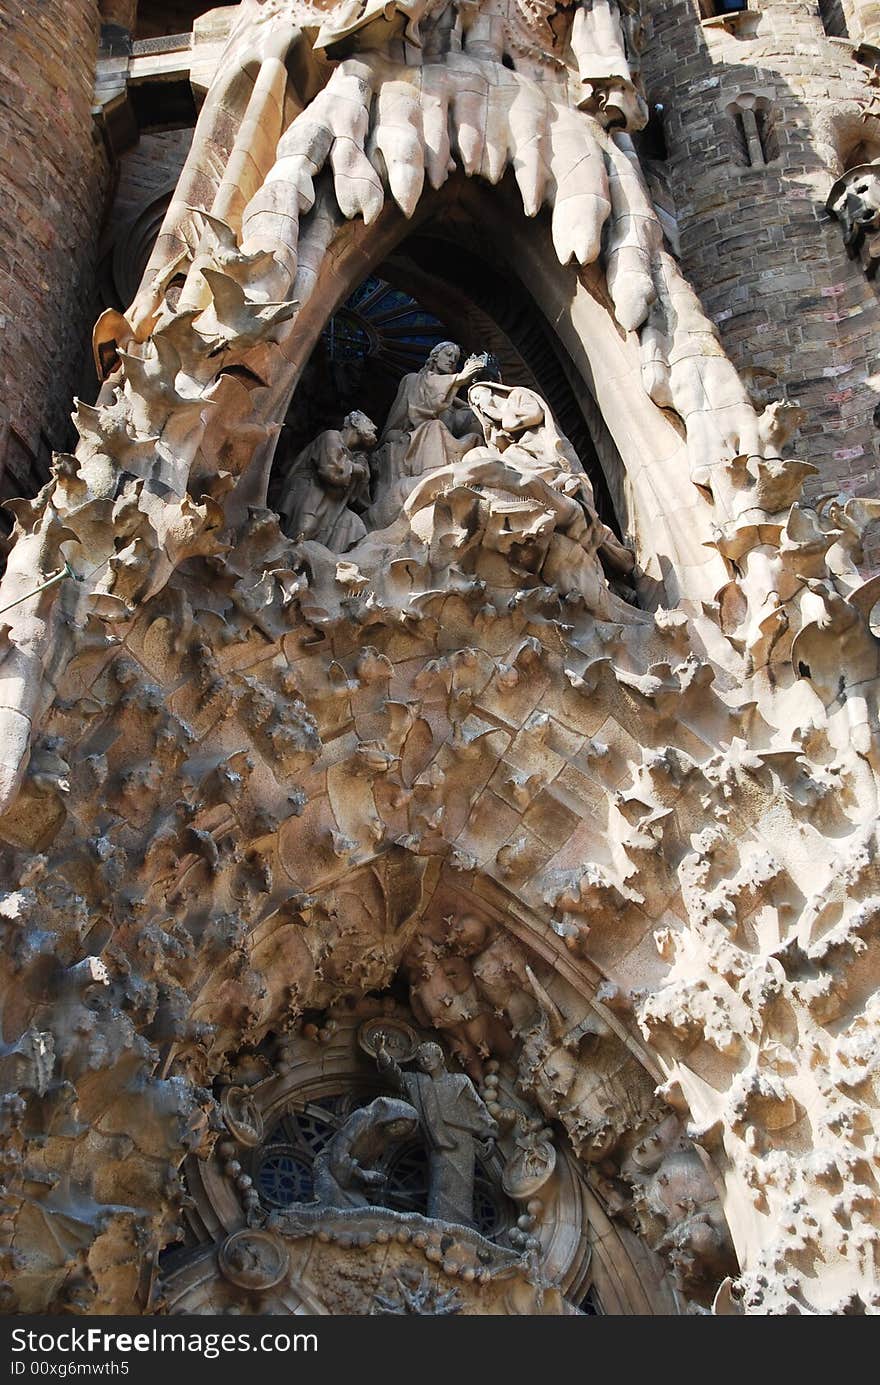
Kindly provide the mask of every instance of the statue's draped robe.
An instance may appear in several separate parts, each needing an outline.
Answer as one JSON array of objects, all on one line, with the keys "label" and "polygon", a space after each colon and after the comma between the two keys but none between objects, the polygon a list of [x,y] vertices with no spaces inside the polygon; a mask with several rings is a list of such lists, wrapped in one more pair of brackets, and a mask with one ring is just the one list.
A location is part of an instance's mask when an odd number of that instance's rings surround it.
[{"label": "statue's draped robe", "polygon": [[327,1207],[368,1207],[371,1201],[357,1175],[360,1169],[374,1168],[390,1147],[401,1139],[414,1137],[417,1130],[417,1111],[401,1100],[380,1096],[367,1106],[355,1110],[315,1157],[313,1169],[314,1192],[318,1202]]},{"label": "statue's draped robe", "polygon": [[[453,402],[459,386],[458,375],[443,374],[424,367],[419,371],[402,378],[381,437],[376,483],[376,498],[370,517],[373,527],[382,527],[396,518],[414,480],[435,469],[458,462],[478,438],[472,432],[459,439],[450,428],[453,422]],[[457,412],[466,415],[462,405]]]},{"label": "statue's draped robe", "polygon": [[404,1072],[401,1079],[408,1101],[418,1111],[429,1152],[428,1216],[457,1224],[473,1225],[473,1200],[475,1157],[474,1138],[487,1138],[493,1131],[491,1119],[468,1078],[462,1074],[446,1073],[437,1079],[420,1072]]},{"label": "statue's draped robe", "polygon": [[[570,526],[571,537],[590,551],[601,551],[614,571],[626,573],[632,570],[633,555],[598,517],[592,485],[571,444],[558,429],[543,400],[530,389],[520,386],[492,385],[495,407],[472,400],[472,406],[483,428],[487,443],[487,448],[474,448],[468,459],[474,461],[500,453],[507,465],[515,467],[525,475],[533,474],[576,501],[583,511],[584,521],[574,510],[575,520]],[[567,473],[571,480],[563,480],[560,473]]]},{"label": "statue's draped robe", "polygon": [[[340,432],[331,430],[323,433],[298,454],[287,475],[278,503],[284,531],[293,538],[302,534],[323,544],[334,552],[343,552],[364,537],[367,531],[360,517],[350,506],[351,502],[369,505],[368,468],[364,461],[349,451]],[[334,478],[350,468],[351,480],[347,485],[334,484]]]}]

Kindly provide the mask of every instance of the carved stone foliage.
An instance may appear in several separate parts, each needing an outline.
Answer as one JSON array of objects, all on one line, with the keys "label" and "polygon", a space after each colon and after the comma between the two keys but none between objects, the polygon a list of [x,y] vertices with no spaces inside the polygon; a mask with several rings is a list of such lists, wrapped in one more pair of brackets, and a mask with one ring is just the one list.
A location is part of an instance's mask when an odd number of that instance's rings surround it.
[{"label": "carved stone foliage", "polygon": [[[96,339],[110,370],[96,406],[76,405],[77,455],[57,457],[51,485],[17,509],[17,537],[2,590],[0,734],[3,867],[0,925],[4,1303],[25,1311],[303,1311],[462,1302],[462,1312],[569,1312],[590,1280],[584,1247],[654,1275],[648,1309],[736,1304],[750,1312],[876,1311],[879,1209],[871,1164],[876,1146],[878,645],[870,621],[879,586],[860,577],[861,537],[877,502],[802,501],[807,464],[781,457],[796,415],[773,405],[758,419],[694,296],[665,252],[627,131],[640,120],[636,18],[626,6],[594,5],[602,40],[565,11],[541,48],[531,9],[495,3],[423,13],[401,5],[313,12],[295,2],[243,2],[147,278],[127,315],[100,323]],[[687,438],[692,484],[644,431],[626,459],[633,491],[676,513],[655,540],[640,510],[625,544],[599,519],[586,475],[541,397],[444,358],[409,383],[373,467],[343,430],[294,464],[288,534],[262,502],[272,447],[301,360],[344,286],[343,265],[373,263],[450,174],[495,187],[510,170],[526,217],[548,206],[552,245],[591,328],[615,316],[605,347],[642,361],[643,380],[626,404],[633,417],[651,400],[677,414]],[[375,1204],[267,1210],[256,1162],[310,1053],[326,1076],[370,1077],[358,1111],[385,1096],[356,1026],[383,1017],[442,1045],[449,1071],[497,1127],[498,1181],[519,1209],[501,1243],[471,1226]],[[293,47],[309,49],[310,100],[287,100]],[[159,1252],[180,1240],[185,1264],[172,1284],[156,1276]],[[672,529],[694,561],[679,568]]]},{"label": "carved stone foliage", "polygon": [[442,1291],[430,1282],[427,1271],[423,1271],[421,1278],[414,1284],[408,1281],[401,1275],[395,1277],[394,1284],[389,1293],[377,1296],[374,1308],[375,1313],[389,1315],[453,1315],[462,1311],[457,1289]]}]

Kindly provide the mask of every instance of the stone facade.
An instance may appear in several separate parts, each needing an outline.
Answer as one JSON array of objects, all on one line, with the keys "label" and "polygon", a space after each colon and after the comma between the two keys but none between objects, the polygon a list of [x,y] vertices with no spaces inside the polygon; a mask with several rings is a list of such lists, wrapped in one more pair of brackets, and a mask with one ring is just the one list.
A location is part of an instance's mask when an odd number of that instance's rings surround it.
[{"label": "stone facade", "polygon": [[[94,113],[118,175],[100,251],[96,400],[75,407],[76,449],[55,454],[50,485],[15,504],[15,538],[0,592],[0,972],[3,1000],[0,1238],[3,1307],[10,1312],[341,1314],[877,1313],[880,1206],[876,1193],[880,899],[877,894],[880,649],[871,620],[879,589],[862,542],[872,523],[876,190],[868,7],[846,9],[852,40],[832,43],[809,5],[773,4],[723,17],[612,0],[543,9],[511,0],[312,7],[307,0],[245,0],[197,18],[191,39],[161,42],[174,7],[106,12],[129,35],[100,61]],[[190,134],[180,85],[200,112]]]}]

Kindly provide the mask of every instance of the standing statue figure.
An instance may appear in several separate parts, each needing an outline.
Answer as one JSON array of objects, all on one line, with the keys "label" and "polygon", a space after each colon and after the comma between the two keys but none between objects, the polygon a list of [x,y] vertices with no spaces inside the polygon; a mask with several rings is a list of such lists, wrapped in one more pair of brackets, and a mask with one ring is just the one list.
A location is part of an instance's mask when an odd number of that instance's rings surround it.
[{"label": "standing statue figure", "polygon": [[290,537],[316,541],[339,554],[359,541],[368,532],[358,512],[366,510],[370,503],[370,465],[365,453],[377,444],[377,427],[363,412],[354,411],[346,417],[340,430],[329,430],[320,434],[297,455],[285,478],[277,506],[285,533]]},{"label": "standing statue figure", "polygon": [[417,1110],[429,1153],[428,1217],[472,1227],[476,1142],[495,1138],[497,1126],[467,1075],[450,1073],[446,1068],[442,1049],[435,1043],[422,1044],[415,1055],[419,1071],[404,1072],[381,1043],[376,1055],[380,1072],[391,1080],[409,1103]]},{"label": "standing statue figure", "polygon": [[393,1098],[379,1097],[367,1105],[354,1111],[315,1158],[313,1168],[314,1191],[318,1202],[327,1207],[364,1207],[371,1204],[366,1190],[377,1190],[385,1185],[386,1174],[372,1166],[387,1152],[388,1147],[416,1134],[419,1124],[419,1114],[410,1104]]},{"label": "standing statue figure", "polygon": [[421,370],[403,376],[381,435],[376,478],[376,499],[369,516],[373,527],[383,527],[396,518],[413,482],[425,473],[457,461],[480,439],[477,423],[470,408],[456,397],[462,388],[487,372],[487,357],[471,357],[461,370],[456,369],[462,352],[455,343],[444,341],[434,346]]}]

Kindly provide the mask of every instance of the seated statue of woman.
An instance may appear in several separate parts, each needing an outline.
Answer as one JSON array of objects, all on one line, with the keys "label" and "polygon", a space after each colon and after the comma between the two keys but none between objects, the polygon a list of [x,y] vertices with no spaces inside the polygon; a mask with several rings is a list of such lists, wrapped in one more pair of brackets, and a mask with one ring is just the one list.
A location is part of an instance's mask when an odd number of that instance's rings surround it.
[{"label": "seated statue of woman", "polygon": [[457,396],[461,388],[486,371],[486,358],[473,358],[459,371],[460,348],[453,342],[440,342],[431,351],[423,367],[402,379],[381,435],[375,477],[375,499],[368,518],[375,529],[394,521],[412,485],[413,479],[458,460],[479,440],[473,413]]},{"label": "seated statue of woman", "polygon": [[[626,576],[634,569],[634,555],[598,517],[592,484],[569,440],[559,431],[545,402],[533,391],[525,387],[481,383],[470,387],[469,402],[482,427],[488,449],[504,455],[506,461],[543,478],[555,489],[577,500],[583,514],[584,534],[589,530],[589,547],[600,554],[607,569],[615,575]],[[480,449],[475,449],[471,457],[474,461]]]},{"label": "seated statue of woman", "polygon": [[364,511],[370,504],[370,467],[365,451],[375,446],[377,438],[375,425],[365,414],[355,411],[346,416],[341,429],[324,431],[298,454],[285,477],[277,505],[284,531],[289,537],[317,541],[335,553],[342,553],[362,538],[367,531],[358,511]]}]

